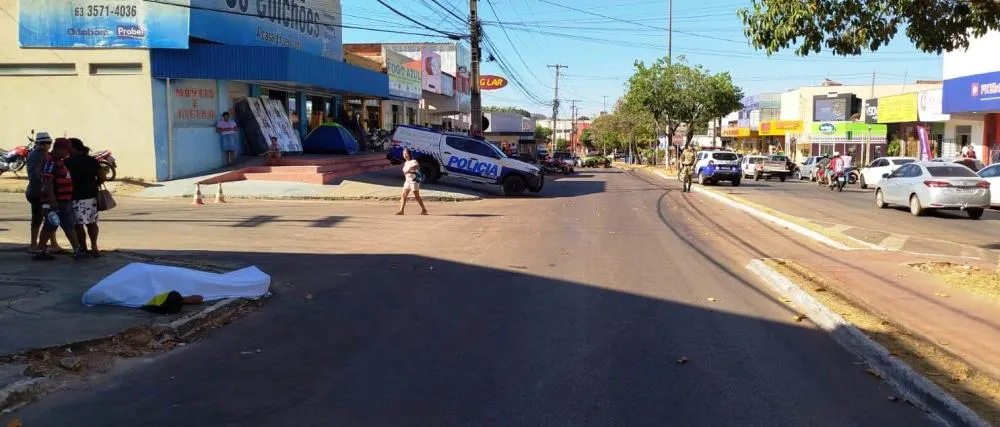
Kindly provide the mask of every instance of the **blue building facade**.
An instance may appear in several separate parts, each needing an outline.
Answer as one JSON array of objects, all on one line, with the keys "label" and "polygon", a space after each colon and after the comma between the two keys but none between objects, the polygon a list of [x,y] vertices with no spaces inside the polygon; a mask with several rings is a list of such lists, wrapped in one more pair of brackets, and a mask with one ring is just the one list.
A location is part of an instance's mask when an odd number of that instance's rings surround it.
[{"label": "blue building facade", "polygon": [[236,101],[246,97],[264,97],[280,100],[302,138],[313,124],[338,116],[344,95],[377,100],[389,98],[389,82],[386,74],[345,63],[343,57],[339,0],[254,1],[240,0],[190,0],[190,40],[187,49],[150,49],[150,62],[157,180],[168,180],[195,175],[223,166],[224,159],[215,125],[224,111],[232,112]]}]

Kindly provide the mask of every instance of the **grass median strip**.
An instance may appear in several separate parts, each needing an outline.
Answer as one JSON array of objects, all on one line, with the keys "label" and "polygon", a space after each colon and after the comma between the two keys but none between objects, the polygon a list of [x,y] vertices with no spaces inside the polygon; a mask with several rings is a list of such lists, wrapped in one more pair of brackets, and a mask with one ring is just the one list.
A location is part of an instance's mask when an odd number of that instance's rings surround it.
[{"label": "grass median strip", "polygon": [[795,283],[803,290],[831,310],[837,313],[890,352],[893,356],[907,364],[953,396],[993,425],[1000,425],[1000,380],[982,373],[930,340],[926,339],[887,319],[876,311],[863,305],[839,292],[833,282],[816,275],[802,265],[786,260],[765,260],[766,264]]},{"label": "grass median strip", "polygon": [[978,267],[970,264],[943,262],[910,263],[909,266],[939,279],[950,286],[959,289],[987,298],[994,302],[1000,302],[1000,271],[984,271]]}]

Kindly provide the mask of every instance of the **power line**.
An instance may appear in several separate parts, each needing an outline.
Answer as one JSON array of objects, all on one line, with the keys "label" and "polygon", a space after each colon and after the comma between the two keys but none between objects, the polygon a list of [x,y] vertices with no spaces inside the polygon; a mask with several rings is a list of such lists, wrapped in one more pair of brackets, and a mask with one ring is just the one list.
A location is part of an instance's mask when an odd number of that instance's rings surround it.
[{"label": "power line", "polygon": [[450,39],[455,40],[460,40],[463,36],[435,29],[424,24],[417,20],[412,18],[405,14],[399,11],[391,6],[383,0],[376,0],[382,5],[396,14],[412,22],[417,25],[426,29],[432,31],[442,34]]},{"label": "power line", "polygon": [[[515,45],[505,27],[500,23],[500,27],[504,35],[514,52],[517,57],[528,72],[534,79],[544,86],[545,85],[537,75],[531,71],[531,68],[524,59],[519,50]],[[491,11],[498,20],[500,19],[493,2],[493,0],[487,0],[487,4],[490,6]]]}]

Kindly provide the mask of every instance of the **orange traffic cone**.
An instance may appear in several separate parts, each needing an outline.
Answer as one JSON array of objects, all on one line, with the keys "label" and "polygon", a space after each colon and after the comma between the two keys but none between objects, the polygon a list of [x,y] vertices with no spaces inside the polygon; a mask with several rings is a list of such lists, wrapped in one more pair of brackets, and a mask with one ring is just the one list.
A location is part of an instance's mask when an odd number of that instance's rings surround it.
[{"label": "orange traffic cone", "polygon": [[196,184],[196,190],[192,204],[194,206],[200,206],[204,204],[202,198],[202,194],[200,188],[200,184]]},{"label": "orange traffic cone", "polygon": [[215,203],[225,203],[225,197],[223,191],[222,184],[220,181],[218,184],[217,191],[215,197]]}]

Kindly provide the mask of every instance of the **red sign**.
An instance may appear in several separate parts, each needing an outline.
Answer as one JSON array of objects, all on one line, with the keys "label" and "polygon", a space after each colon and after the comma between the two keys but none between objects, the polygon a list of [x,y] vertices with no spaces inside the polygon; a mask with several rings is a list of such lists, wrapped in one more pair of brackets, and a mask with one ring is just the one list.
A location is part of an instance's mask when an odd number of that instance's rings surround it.
[{"label": "red sign", "polygon": [[499,76],[491,75],[484,75],[479,77],[479,84],[481,90],[493,90],[500,89],[506,86],[508,83],[507,79]]}]

